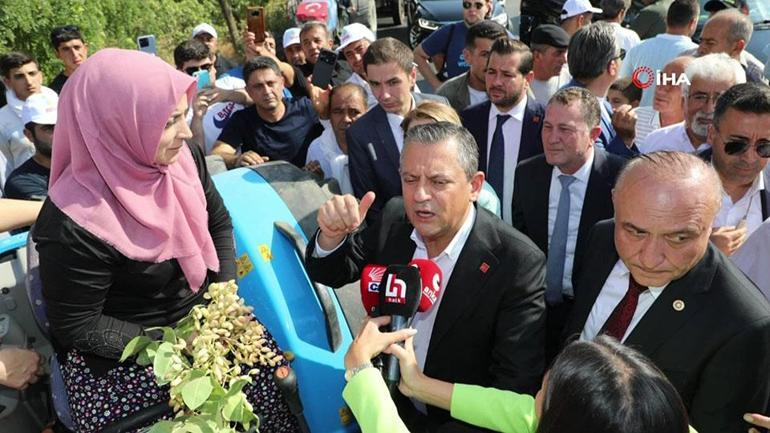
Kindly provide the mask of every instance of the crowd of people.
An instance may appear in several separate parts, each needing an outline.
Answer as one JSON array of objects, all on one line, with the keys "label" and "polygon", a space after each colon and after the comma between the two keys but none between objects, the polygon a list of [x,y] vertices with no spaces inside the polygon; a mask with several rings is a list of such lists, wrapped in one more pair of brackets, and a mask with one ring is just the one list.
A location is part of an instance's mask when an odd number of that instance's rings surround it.
[{"label": "crowd of people", "polygon": [[[376,37],[376,27],[355,23],[343,27],[337,42],[325,23],[310,22],[277,35],[243,33],[244,59],[228,59],[219,51],[217,29],[202,22],[173,51],[173,64],[137,51],[103,48],[89,57],[89,45],[75,24],[52,29],[50,43],[65,69],[47,85],[35,59],[20,51],[0,55],[6,103],[0,110],[0,177],[2,230],[34,225],[30,233],[39,257],[47,317],[77,431],[98,431],[111,422],[168,397],[146,368],[116,362],[128,341],[152,327],[172,324],[203,300],[207,284],[236,278],[231,218],[210,178],[216,171],[285,160],[337,191],[318,211],[318,229],[307,246],[307,267],[310,279],[336,288],[358,280],[367,264],[405,264],[414,259],[432,259],[443,273],[441,293],[431,310],[417,313],[409,330],[382,332],[388,317],[369,319],[347,352],[345,398],[364,432],[569,432],[735,432],[770,426],[770,357],[770,167],[770,69],[745,50],[754,28],[742,0],[708,0],[703,8],[710,13],[696,44],[693,40],[701,10],[698,0],[653,0],[624,28],[631,0],[565,0],[558,23],[535,26],[526,44],[491,18],[493,1],[461,0],[463,20],[440,28],[412,50],[398,39]],[[296,422],[271,379],[275,367],[265,368],[246,391],[265,432],[296,431]],[[40,358],[30,350],[0,348],[0,384],[22,389],[38,379]],[[396,355],[401,365],[400,389],[391,396],[371,360],[382,353]],[[312,76],[327,49],[338,55],[326,89],[313,85]],[[197,86],[200,72],[208,73],[209,85]],[[281,353],[268,333],[266,344]]]}]

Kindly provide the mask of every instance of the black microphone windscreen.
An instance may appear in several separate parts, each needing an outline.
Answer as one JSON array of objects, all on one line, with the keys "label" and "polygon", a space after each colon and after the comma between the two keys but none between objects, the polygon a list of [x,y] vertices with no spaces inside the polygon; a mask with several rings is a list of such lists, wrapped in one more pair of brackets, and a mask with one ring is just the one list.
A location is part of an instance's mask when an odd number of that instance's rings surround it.
[{"label": "black microphone windscreen", "polygon": [[404,265],[392,265],[387,268],[380,285],[379,298],[380,315],[392,315],[410,318],[416,313],[421,297],[421,277],[418,269],[412,266]]}]

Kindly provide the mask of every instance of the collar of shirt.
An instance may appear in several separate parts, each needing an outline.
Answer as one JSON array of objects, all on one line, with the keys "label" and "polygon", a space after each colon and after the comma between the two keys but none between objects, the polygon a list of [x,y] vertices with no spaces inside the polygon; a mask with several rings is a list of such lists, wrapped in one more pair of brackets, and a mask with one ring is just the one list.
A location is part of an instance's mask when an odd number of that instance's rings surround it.
[{"label": "collar of shirt", "polygon": [[470,208],[463,223],[458,231],[448,245],[440,254],[433,258],[427,257],[427,249],[421,235],[414,229],[409,237],[415,242],[416,248],[414,258],[421,258],[424,251],[425,258],[428,258],[437,261],[446,256],[450,261],[455,262],[459,257],[459,255],[468,238],[472,228],[476,213],[475,207],[469,203]]},{"label": "collar of shirt", "polygon": [[[619,259],[613,271],[618,271],[622,277],[626,278],[626,277],[630,279],[630,271],[622,260],[623,259]],[[648,287],[648,291],[653,298],[657,299],[662,292],[667,286],[670,283],[668,283],[663,286],[657,287],[651,287],[653,286]]]},{"label": "collar of shirt", "polygon": [[[386,113],[387,119],[399,152],[399,153],[403,150],[404,136],[404,131],[401,125],[405,117],[397,114],[391,113]],[[415,108],[416,104],[413,96],[410,93],[411,102],[410,111]]]},{"label": "collar of shirt", "polygon": [[[578,181],[587,184],[590,176],[591,170],[595,155],[595,151],[592,146],[589,150],[590,154],[588,158],[584,164],[574,173],[570,175],[566,174],[568,176],[572,176]],[[558,179],[558,176],[565,174],[555,165],[553,168],[553,175],[552,179]]]},{"label": "collar of shirt", "polygon": [[692,41],[692,40],[689,36],[681,35],[677,35],[665,33],[661,33],[655,36],[657,38],[670,40],[675,41]]},{"label": "collar of shirt", "polygon": [[495,104],[491,104],[489,116],[490,119],[495,119],[495,123],[497,114],[508,114],[519,122],[523,122],[523,119],[527,102],[527,97],[526,93],[522,95],[521,100],[507,112],[501,112]]},{"label": "collar of shirt", "polygon": [[765,190],[764,171],[757,176],[751,186],[743,196],[737,201],[733,202],[730,196],[723,189],[722,192],[723,201],[723,205],[729,205],[734,206],[745,201],[750,199],[761,191]]}]

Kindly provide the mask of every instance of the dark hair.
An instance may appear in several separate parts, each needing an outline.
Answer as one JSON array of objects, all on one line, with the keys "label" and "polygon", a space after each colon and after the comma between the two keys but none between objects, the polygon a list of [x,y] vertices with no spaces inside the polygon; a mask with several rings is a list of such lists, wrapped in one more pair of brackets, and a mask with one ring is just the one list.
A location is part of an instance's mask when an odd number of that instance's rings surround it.
[{"label": "dark hair", "polygon": [[50,37],[51,43],[54,49],[57,50],[60,44],[73,40],[77,40],[84,41],[83,37],[78,26],[74,25],[66,25],[54,28],[51,32]]},{"label": "dark hair", "polygon": [[174,61],[177,69],[181,69],[184,63],[193,60],[197,61],[211,58],[211,53],[208,45],[196,39],[191,39],[183,42],[176,47],[173,54],[174,56]]},{"label": "dark hair", "polygon": [[496,39],[507,37],[507,31],[503,26],[496,22],[489,20],[484,20],[472,26],[467,30],[465,41],[465,48],[470,50],[475,48],[475,43],[476,39],[487,39],[495,41]]},{"label": "dark hair", "polygon": [[325,24],[319,21],[309,21],[304,24],[301,28],[299,36],[301,41],[302,36],[309,31],[313,29],[318,28],[322,29],[326,36],[326,39],[330,37],[328,29]]},{"label": "dark hair", "polygon": [[507,38],[496,39],[490,50],[490,59],[492,53],[500,55],[509,55],[518,53],[522,56],[517,70],[523,75],[525,75],[532,71],[533,65],[533,56],[529,47],[521,41]]},{"label": "dark hair", "polygon": [[642,89],[634,85],[631,77],[626,77],[615,80],[610,87],[611,90],[615,90],[621,92],[625,98],[626,98],[631,102],[636,101],[640,101],[642,96]]},{"label": "dark hair", "polygon": [[331,112],[331,107],[333,96],[337,93],[345,89],[350,89],[360,97],[364,103],[364,107],[368,108],[368,102],[367,95],[365,89],[361,86],[355,83],[350,82],[346,82],[334,87],[333,86],[329,94],[329,109]]},{"label": "dark hair", "polygon": [[254,71],[266,69],[270,69],[274,71],[279,77],[282,77],[282,73],[280,68],[276,62],[272,58],[264,56],[258,56],[249,60],[244,64],[243,69],[243,79],[247,84],[250,76]]},{"label": "dark hair", "polygon": [[729,108],[745,113],[760,114],[770,114],[770,89],[767,85],[749,82],[732,86],[728,90],[721,94],[716,103],[715,108],[713,122],[714,127],[718,128],[720,122]]},{"label": "dark hair", "polygon": [[616,19],[622,10],[628,10],[630,6],[631,0],[602,0],[600,3],[600,7],[602,10],[602,18],[607,19]]},{"label": "dark hair", "polygon": [[549,106],[555,103],[560,104],[567,107],[577,100],[581,103],[580,108],[583,119],[589,129],[599,125],[601,115],[599,103],[597,99],[591,92],[584,88],[576,87],[567,87],[556,92],[550,99],[548,103]]},{"label": "dark hair", "polygon": [[687,26],[690,22],[698,17],[700,8],[697,0],[675,0],[669,7],[667,14],[666,21],[667,26],[673,28],[679,28]]},{"label": "dark hair", "polygon": [[544,399],[543,410],[537,433],[608,433],[612,432],[637,433],[687,433],[689,429],[687,412],[676,390],[663,374],[651,361],[635,350],[607,336],[598,336],[595,341],[576,341],[568,345],[556,359],[550,371]]},{"label": "dark hair", "polygon": [[363,57],[364,69],[368,68],[369,65],[380,65],[393,62],[397,64],[405,73],[410,74],[414,67],[414,61],[413,52],[402,42],[391,37],[378,39],[371,44]]},{"label": "dark hair", "polygon": [[570,72],[575,79],[583,81],[592,80],[600,76],[605,72],[610,61],[618,56],[620,51],[616,39],[613,27],[608,22],[596,22],[580,28],[570,39],[567,58]]},{"label": "dark hair", "polygon": [[32,62],[38,65],[37,61],[34,58],[27,54],[22,52],[10,52],[0,57],[0,74],[9,79],[11,70],[15,69]]}]

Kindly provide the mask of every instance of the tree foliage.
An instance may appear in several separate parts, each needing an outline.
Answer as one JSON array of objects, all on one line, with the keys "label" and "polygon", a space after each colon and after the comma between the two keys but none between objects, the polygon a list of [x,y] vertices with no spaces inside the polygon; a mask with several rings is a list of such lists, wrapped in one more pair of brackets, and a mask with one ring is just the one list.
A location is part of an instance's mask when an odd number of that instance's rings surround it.
[{"label": "tree foliage", "polygon": [[[89,46],[89,54],[105,47],[136,49],[136,38],[142,35],[155,34],[160,57],[172,63],[173,47],[191,36],[191,29],[200,22],[208,22],[216,28],[223,51],[235,57],[240,58],[229,37],[219,0],[0,0],[0,53],[15,51],[27,52],[38,60],[48,83],[62,68],[62,63],[56,58],[50,43],[50,32],[54,27],[70,24],[79,26]],[[245,8],[250,5],[261,5],[267,8],[267,25],[276,35],[280,45],[280,36],[289,23],[285,10],[285,0],[229,0],[240,33],[245,25]]]}]

